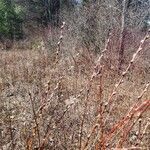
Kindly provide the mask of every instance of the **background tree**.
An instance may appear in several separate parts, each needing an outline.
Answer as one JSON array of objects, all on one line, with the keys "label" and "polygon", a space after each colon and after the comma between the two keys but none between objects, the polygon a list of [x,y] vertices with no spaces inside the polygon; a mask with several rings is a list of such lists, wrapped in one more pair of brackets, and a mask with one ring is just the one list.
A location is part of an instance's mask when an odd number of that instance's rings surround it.
[{"label": "background tree", "polygon": [[22,24],[21,11],[23,10],[19,9],[21,8],[17,6],[12,2],[14,1],[8,0],[1,0],[0,3],[0,30],[1,38],[5,38],[4,37],[8,38],[12,40],[20,38],[22,38],[23,33],[22,28]]}]

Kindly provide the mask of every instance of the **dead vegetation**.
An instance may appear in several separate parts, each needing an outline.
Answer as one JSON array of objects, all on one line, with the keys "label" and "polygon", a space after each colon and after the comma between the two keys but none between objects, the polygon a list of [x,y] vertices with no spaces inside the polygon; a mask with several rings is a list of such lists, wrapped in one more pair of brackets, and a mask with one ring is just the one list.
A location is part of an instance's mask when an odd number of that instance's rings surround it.
[{"label": "dead vegetation", "polygon": [[[137,18],[137,13],[130,8],[135,6],[130,5],[127,19],[125,12],[121,13],[122,3],[115,0],[110,3],[110,1],[103,1],[100,5],[99,1],[88,3],[70,12],[63,10],[60,14],[60,20],[65,20],[60,28],[49,25],[43,29],[40,27],[32,32],[32,28],[28,30],[30,37],[20,41],[14,42],[9,51],[5,45],[0,53],[1,57],[0,62],[0,149],[5,150],[99,150],[122,149],[137,149],[148,150],[150,146],[150,142],[149,138],[150,132],[150,68],[150,45],[149,32],[139,30],[140,27],[134,28],[144,18],[147,12],[139,8],[138,13],[142,16]],[[145,4],[145,8],[149,7]],[[122,17],[122,25],[120,20]]]},{"label": "dead vegetation", "polygon": [[145,57],[150,57],[145,55],[148,50],[149,32],[144,37],[138,44],[138,48],[134,49],[131,57],[127,57],[127,61],[123,66],[123,71],[118,74],[117,65],[118,60],[113,58],[117,53],[109,53],[114,39],[111,32],[106,41],[104,50],[98,55],[91,51],[85,48],[70,51],[66,56],[63,47],[65,43],[63,43],[63,34],[64,24],[63,24],[57,46],[53,53],[46,48],[43,42],[31,50],[21,51],[14,50],[12,51],[1,51],[0,70],[0,96],[1,100],[0,105],[0,148],[3,150],[22,150],[26,149],[30,150],[35,149],[43,150],[50,149],[73,149],[88,150],[93,149],[97,150],[102,149],[125,148],[130,149],[149,149],[149,110],[150,104],[149,77],[150,73],[148,67],[150,62],[144,61]]}]

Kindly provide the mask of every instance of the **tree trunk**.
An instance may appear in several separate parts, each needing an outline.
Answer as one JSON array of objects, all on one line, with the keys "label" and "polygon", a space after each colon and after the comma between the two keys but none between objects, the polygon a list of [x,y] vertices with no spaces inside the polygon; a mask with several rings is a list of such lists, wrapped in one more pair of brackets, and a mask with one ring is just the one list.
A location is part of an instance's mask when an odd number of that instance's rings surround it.
[{"label": "tree trunk", "polygon": [[120,72],[122,70],[122,66],[124,62],[124,49],[125,35],[125,24],[126,12],[126,8],[127,0],[123,0],[123,4],[122,7],[123,7],[121,19],[121,30],[120,37],[119,52],[119,58],[118,71]]}]

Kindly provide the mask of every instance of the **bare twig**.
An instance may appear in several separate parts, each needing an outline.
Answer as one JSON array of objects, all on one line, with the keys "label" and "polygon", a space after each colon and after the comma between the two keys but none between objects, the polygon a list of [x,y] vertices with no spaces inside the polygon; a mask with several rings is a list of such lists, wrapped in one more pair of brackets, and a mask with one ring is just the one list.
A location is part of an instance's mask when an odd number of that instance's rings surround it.
[{"label": "bare twig", "polygon": [[32,96],[30,92],[29,91],[29,95],[32,109],[35,123],[36,124],[36,128],[38,140],[38,147],[40,147],[40,133],[39,126],[36,113],[35,110]]}]

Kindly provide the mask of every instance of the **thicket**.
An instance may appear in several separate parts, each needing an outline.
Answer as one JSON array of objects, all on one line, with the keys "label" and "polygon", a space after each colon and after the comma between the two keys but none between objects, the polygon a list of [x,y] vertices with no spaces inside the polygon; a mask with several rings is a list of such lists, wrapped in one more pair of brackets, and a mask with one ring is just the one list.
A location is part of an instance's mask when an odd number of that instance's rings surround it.
[{"label": "thicket", "polygon": [[[23,31],[27,35],[25,39],[14,42],[15,44],[11,51],[0,51],[0,149],[5,150],[86,150],[133,149],[142,149],[147,150],[150,146],[149,138],[150,132],[149,114],[150,102],[150,53],[149,49],[150,33],[148,30],[148,23],[146,29],[144,24],[149,22],[149,0],[83,0],[83,3],[76,5],[72,1],[42,0],[13,0],[7,2],[1,0],[2,11],[5,7],[5,11],[1,14],[8,14],[16,17],[22,20]],[[17,27],[15,19],[6,19],[2,18],[6,24],[2,33],[3,39],[9,38],[12,39],[17,31]]]}]

